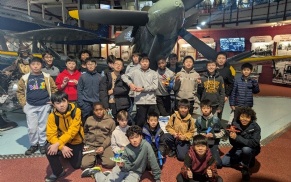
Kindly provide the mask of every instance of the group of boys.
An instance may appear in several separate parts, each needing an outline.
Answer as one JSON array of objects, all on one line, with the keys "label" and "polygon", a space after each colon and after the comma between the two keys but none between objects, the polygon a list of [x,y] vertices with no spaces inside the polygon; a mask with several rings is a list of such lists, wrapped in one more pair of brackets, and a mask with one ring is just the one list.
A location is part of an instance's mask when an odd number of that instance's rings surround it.
[{"label": "group of boys", "polygon": [[[210,181],[218,181],[222,180],[217,174],[216,168],[241,164],[244,179],[249,179],[249,167],[253,165],[254,157],[259,153],[260,129],[256,122],[255,112],[251,109],[253,103],[251,94],[259,92],[258,83],[249,77],[251,70],[251,65],[246,64],[242,66],[243,77],[239,80],[234,82],[233,92],[228,92],[233,83],[229,77],[227,82],[219,75],[216,62],[207,62],[207,72],[201,78],[194,68],[194,59],[190,56],[185,57],[183,61],[183,68],[176,74],[166,67],[166,58],[161,58],[157,61],[158,70],[154,71],[149,68],[150,58],[144,55],[127,68],[126,74],[122,74],[123,64],[122,60],[114,58],[112,71],[107,72],[103,78],[96,70],[97,63],[89,57],[89,52],[83,52],[88,55],[82,63],[83,73],[78,72],[79,78],[71,79],[70,76],[76,73],[76,61],[70,59],[66,60],[67,69],[56,77],[57,86],[49,75],[41,71],[42,67],[40,58],[32,58],[29,64],[31,72],[25,75],[20,79],[17,94],[19,100],[27,117],[31,147],[25,153],[30,155],[39,149],[42,154],[46,154],[53,172],[53,174],[47,177],[45,181],[55,181],[65,174],[59,159],[59,154],[68,159],[73,167],[85,169],[82,176],[95,175],[100,181],[113,180],[138,181],[146,168],[151,169],[156,181],[160,181],[160,173],[166,157],[166,148],[170,148],[169,157],[177,156],[177,159],[186,162],[177,178],[178,181],[213,179]],[[226,133],[220,123],[220,118],[214,115],[221,113],[227,97],[229,95],[231,107],[236,113],[232,124],[236,129],[231,128],[229,133],[230,141],[233,146],[230,152],[221,159],[218,148],[219,139]],[[137,112],[134,126],[128,127],[127,123],[133,103],[137,106]],[[112,172],[106,175],[93,167],[98,159],[102,160],[102,165],[107,168],[113,168]],[[171,115],[166,128],[166,134],[159,126],[159,116],[158,112],[163,116]],[[170,94],[173,89],[175,94],[175,111],[173,115],[170,100]],[[199,107],[200,102],[202,116],[196,116],[197,121],[191,116]],[[121,154],[120,161],[112,160],[116,154]],[[107,114],[109,109],[113,111],[114,121],[111,116]],[[229,83],[227,93],[224,87],[224,83]],[[247,102],[244,97],[245,91],[249,95]],[[74,93],[70,92],[70,83],[74,89]],[[55,107],[50,114],[51,103]],[[218,58],[222,55],[226,57],[225,53],[219,53]],[[73,103],[77,101],[78,107]],[[133,59],[138,55],[133,54]],[[126,102],[126,106],[121,105]],[[119,126],[114,125],[118,122]]]}]

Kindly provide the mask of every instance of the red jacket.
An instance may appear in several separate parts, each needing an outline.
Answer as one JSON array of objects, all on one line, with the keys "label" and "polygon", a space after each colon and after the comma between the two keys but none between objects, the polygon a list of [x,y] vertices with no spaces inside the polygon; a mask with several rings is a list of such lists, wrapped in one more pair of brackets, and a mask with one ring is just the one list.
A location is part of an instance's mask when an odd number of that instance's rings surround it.
[{"label": "red jacket", "polygon": [[[63,91],[68,94],[68,100],[71,101],[76,101],[77,99],[77,85],[73,82],[70,81],[73,80],[79,80],[81,73],[77,70],[72,74],[70,74],[66,69],[60,73],[57,77],[56,79],[56,83],[58,90],[62,90]],[[68,77],[69,79],[69,81],[66,86],[62,89],[61,88],[61,86],[65,77]]]}]

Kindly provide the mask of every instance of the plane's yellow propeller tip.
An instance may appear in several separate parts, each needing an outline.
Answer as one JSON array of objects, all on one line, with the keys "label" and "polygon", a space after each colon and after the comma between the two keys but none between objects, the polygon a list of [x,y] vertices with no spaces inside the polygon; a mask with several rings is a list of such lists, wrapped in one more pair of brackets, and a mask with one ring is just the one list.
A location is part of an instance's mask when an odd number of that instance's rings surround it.
[{"label": "plane's yellow propeller tip", "polygon": [[75,19],[78,19],[79,21],[79,15],[78,10],[73,10],[69,11],[70,18],[71,17]]}]

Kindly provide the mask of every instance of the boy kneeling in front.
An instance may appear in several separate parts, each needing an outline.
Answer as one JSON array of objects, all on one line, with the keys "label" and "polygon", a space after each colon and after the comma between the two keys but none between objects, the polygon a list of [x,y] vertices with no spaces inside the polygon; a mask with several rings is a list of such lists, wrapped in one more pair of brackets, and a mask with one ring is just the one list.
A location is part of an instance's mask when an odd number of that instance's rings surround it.
[{"label": "boy kneeling in front", "polygon": [[63,92],[59,91],[51,96],[51,101],[54,107],[53,112],[49,114],[46,131],[47,135],[47,139],[48,143],[46,147],[46,156],[48,160],[53,173],[53,174],[45,178],[45,182],[54,182],[59,178],[65,175],[65,172],[60,161],[59,157],[61,156],[64,158],[68,159],[71,165],[75,169],[80,168],[81,164],[83,147],[83,143],[84,133],[81,120],[81,113],[80,109],[73,104],[68,102],[68,95]]}]

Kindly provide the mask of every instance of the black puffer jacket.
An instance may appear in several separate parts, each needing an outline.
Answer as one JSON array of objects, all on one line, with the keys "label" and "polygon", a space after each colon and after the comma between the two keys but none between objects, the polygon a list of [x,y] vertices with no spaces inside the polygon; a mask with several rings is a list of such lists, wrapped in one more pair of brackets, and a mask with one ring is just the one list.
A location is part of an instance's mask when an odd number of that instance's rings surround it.
[{"label": "black puffer jacket", "polygon": [[[122,81],[121,76],[122,75],[118,75],[116,79],[115,84],[113,91],[114,99],[115,97],[116,110],[118,111],[122,110],[126,110],[128,109],[130,105],[129,98],[128,94],[130,89],[126,83]],[[100,90],[99,92],[100,100],[106,109],[109,108],[109,102],[108,89],[109,91],[112,87],[112,81],[111,72],[109,72],[105,74],[105,75],[102,79],[100,85]]]}]

